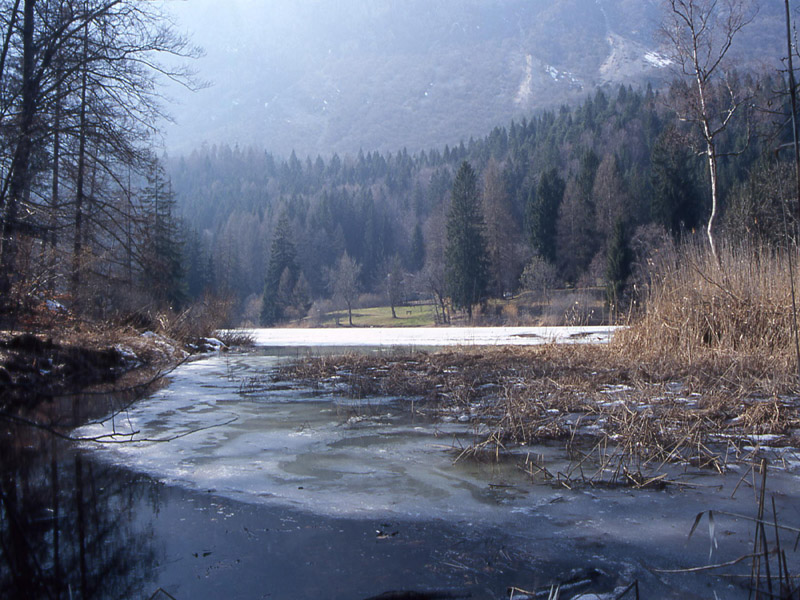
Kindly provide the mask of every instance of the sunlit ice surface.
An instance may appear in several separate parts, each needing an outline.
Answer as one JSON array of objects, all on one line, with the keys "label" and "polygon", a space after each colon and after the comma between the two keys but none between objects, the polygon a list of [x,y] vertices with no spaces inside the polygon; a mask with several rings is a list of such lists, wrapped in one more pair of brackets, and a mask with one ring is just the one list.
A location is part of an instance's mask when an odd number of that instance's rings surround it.
[{"label": "sunlit ice surface", "polygon": [[255,329],[252,333],[255,343],[261,346],[295,347],[300,346],[381,346],[420,347],[424,346],[533,345],[548,343],[607,343],[618,327],[608,326],[579,327],[457,327],[397,328],[329,328],[319,329],[289,328]]},{"label": "sunlit ice surface", "polygon": [[[346,349],[385,351],[389,348],[553,343],[605,343],[613,333],[614,327],[516,327],[466,328],[352,329],[259,329],[252,332],[257,345],[266,348],[260,352],[219,354],[182,365],[171,374],[167,388],[104,421],[84,426],[76,435],[102,441],[88,444],[102,457],[168,482],[252,501],[290,505],[326,514],[355,515],[389,512],[406,516],[489,515],[498,498],[515,495],[510,488],[486,486],[490,483],[519,478],[518,457],[499,462],[456,461],[460,451],[488,431],[488,425],[463,414],[446,423],[413,410],[414,398],[367,398],[355,400],[311,386],[273,380],[276,367],[299,354]],[[549,490],[540,492],[550,498]]]},{"label": "sunlit ice surface", "polygon": [[285,382],[272,382],[268,375],[285,357],[251,354],[237,356],[222,354],[180,366],[172,375],[168,387],[110,419],[81,428],[75,434],[114,443],[87,444],[104,458],[172,483],[255,502],[277,503],[335,515],[395,514],[409,516],[479,515],[496,503],[495,494],[485,482],[517,467],[465,461],[453,464],[460,448],[469,444],[486,425],[439,422],[411,410],[411,398],[371,398],[355,400]]}]

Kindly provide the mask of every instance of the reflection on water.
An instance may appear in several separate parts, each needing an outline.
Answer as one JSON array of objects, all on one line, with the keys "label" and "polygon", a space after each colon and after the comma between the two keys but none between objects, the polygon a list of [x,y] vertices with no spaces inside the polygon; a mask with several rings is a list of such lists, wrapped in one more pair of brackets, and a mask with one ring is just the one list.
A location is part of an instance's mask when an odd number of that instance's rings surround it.
[{"label": "reflection on water", "polygon": [[[159,588],[179,599],[275,598],[356,600],[399,589],[468,594],[473,598],[506,599],[508,586],[547,591],[550,584],[579,579],[599,598],[610,600],[635,579],[647,598],[747,598],[741,579],[712,578],[708,573],[661,575],[655,568],[693,567],[736,559],[752,547],[752,522],[716,516],[718,537],[710,555],[708,535],[686,539],[695,515],[709,509],[752,515],[757,490],[745,469],[729,478],[686,469],[687,487],[636,491],[620,488],[566,489],[532,483],[520,470],[514,455],[499,463],[453,462],[452,444],[473,425],[437,422],[415,415],[406,402],[384,399],[353,401],[268,378],[277,357],[257,353],[249,356],[220,356],[181,367],[168,387],[116,419],[114,431],[125,425],[151,440],[179,433],[188,434],[168,443],[149,441],[75,449],[41,431],[24,428],[0,433],[0,598],[150,598]],[[769,475],[777,512],[793,522],[797,515],[798,477],[786,470]],[[526,448],[541,457],[555,473],[567,456],[561,446]],[[69,403],[58,413],[80,422]],[[95,410],[107,410],[119,405],[103,399]],[[797,553],[789,555],[790,572],[797,572]],[[81,429],[88,434],[102,432],[101,424]]]},{"label": "reflection on water", "polygon": [[66,443],[47,433],[29,428],[19,428],[0,433],[0,593],[1,598],[132,598],[149,575],[156,558],[149,525],[136,520],[136,511],[140,503],[157,501],[145,496],[147,487],[129,485],[128,479],[120,476],[119,470],[87,460],[81,453],[70,452]]}]

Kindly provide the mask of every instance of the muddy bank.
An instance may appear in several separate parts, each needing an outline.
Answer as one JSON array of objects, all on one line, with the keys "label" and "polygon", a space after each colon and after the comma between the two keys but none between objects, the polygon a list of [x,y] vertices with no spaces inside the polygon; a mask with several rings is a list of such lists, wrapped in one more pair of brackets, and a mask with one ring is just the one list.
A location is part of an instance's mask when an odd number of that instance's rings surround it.
[{"label": "muddy bank", "polygon": [[86,327],[81,330],[69,329],[32,333],[0,332],[0,411],[4,413],[29,412],[60,398],[87,393],[93,394],[137,390],[146,393],[148,385],[157,380],[159,376],[190,356],[189,352],[179,342],[151,332],[143,333],[128,329]]}]

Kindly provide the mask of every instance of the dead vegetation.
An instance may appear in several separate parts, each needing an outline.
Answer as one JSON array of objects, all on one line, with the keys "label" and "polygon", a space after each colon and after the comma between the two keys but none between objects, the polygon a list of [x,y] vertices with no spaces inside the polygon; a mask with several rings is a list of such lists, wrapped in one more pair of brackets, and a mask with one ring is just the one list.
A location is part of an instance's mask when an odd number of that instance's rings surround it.
[{"label": "dead vegetation", "polygon": [[794,266],[794,285],[798,286],[798,255],[795,249],[791,258],[786,251],[745,245],[737,247],[726,246],[719,249],[719,263],[702,249],[692,246],[683,249],[679,254],[661,257],[644,299],[645,311],[633,326],[615,336],[615,345],[623,355],[634,361],[647,363],[656,370],[704,380],[715,378],[729,387],[738,389],[740,395],[756,394],[768,397],[797,391],[798,384],[790,265]]},{"label": "dead vegetation", "polygon": [[665,483],[664,465],[684,464],[724,471],[730,461],[752,459],[764,446],[800,448],[800,416],[798,410],[792,300],[786,256],[776,251],[722,248],[719,263],[693,247],[666,258],[650,284],[645,313],[629,328],[619,331],[608,346],[568,345],[444,350],[432,353],[366,355],[308,358],[289,368],[283,373],[355,397],[379,395],[413,399],[422,410],[476,425],[477,438],[459,457],[493,455],[542,443],[565,443],[573,459],[568,470],[554,473],[527,454],[523,468],[531,475],[566,484],[624,483],[639,486]]},{"label": "dead vegetation", "polygon": [[795,398],[776,394],[764,397],[761,377],[754,375],[751,395],[741,393],[749,386],[741,377],[735,381],[713,371],[666,370],[663,364],[627,360],[627,351],[617,343],[607,346],[542,346],[526,348],[463,349],[405,355],[360,355],[308,358],[286,369],[282,375],[301,379],[353,397],[380,395],[414,399],[417,409],[434,413],[445,419],[474,423],[479,434],[473,444],[461,452],[459,458],[489,456],[555,441],[566,445],[573,459],[570,469],[554,473],[528,454],[523,468],[533,477],[548,479],[569,486],[580,483],[648,485],[663,484],[662,468],[667,464],[681,463],[723,471],[729,461],[747,458],[767,439],[770,446],[797,446],[800,417]]}]

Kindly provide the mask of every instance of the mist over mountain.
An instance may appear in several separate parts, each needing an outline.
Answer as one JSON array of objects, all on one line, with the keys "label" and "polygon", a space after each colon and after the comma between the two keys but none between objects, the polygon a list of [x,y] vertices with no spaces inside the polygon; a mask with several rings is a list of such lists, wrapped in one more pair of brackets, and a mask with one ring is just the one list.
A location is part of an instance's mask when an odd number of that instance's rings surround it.
[{"label": "mist over mountain", "polygon": [[[174,153],[186,153],[204,143],[262,147],[285,157],[294,149],[300,156],[373,150],[394,151],[404,147],[411,151],[457,143],[540,109],[583,98],[602,84],[659,84],[671,75],[656,35],[660,14],[658,0],[380,0],[344,0],[334,3],[321,0],[233,0],[222,4],[213,0],[189,0],[175,5],[176,18],[207,54],[195,64],[199,77],[212,85],[194,94],[177,88],[170,93],[177,103],[172,110],[177,123],[167,128],[167,148]],[[743,40],[744,58],[780,55],[780,13],[778,6],[764,8]]]}]

